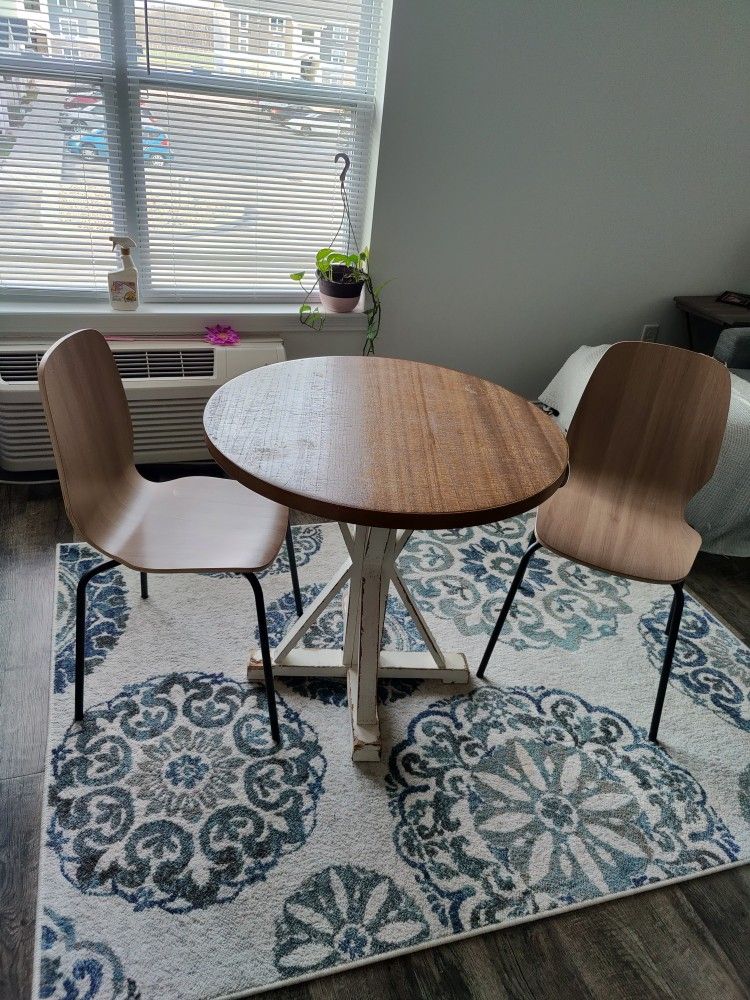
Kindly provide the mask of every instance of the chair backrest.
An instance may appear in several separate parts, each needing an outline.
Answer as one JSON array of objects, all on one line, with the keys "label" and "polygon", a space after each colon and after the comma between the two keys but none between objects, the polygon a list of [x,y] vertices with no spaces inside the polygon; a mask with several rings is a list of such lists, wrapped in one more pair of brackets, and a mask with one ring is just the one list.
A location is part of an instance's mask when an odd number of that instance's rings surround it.
[{"label": "chair backrest", "polygon": [[732,386],[728,370],[713,358],[680,348],[641,342],[620,342],[609,348],[600,360],[580,400],[568,432],[571,478],[590,473],[600,482],[627,484],[627,494],[636,501],[666,504],[682,512],[687,501],[709,480],[715,468],[726,426]]},{"label": "chair backrest", "polygon": [[134,465],[132,425],[123,386],[108,344],[98,331],[88,329],[74,332],[57,341],[44,355],[39,368],[39,382],[67,514],[78,535],[95,543],[101,524],[116,523],[122,513],[123,499],[139,477]]}]

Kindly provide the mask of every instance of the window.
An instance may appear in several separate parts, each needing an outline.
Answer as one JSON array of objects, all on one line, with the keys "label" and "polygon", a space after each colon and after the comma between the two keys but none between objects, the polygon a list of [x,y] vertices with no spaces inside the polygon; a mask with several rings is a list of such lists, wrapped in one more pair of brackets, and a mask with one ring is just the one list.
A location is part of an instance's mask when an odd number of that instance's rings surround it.
[{"label": "window", "polygon": [[[0,50],[4,49],[11,51],[22,51],[27,48],[30,40],[28,22],[24,19],[5,17],[0,17]],[[12,81],[7,81],[8,84],[12,84]],[[8,87],[2,87],[3,91]]]},{"label": "window", "polygon": [[337,24],[332,26],[332,38],[336,41],[346,41],[348,37],[348,27]]},{"label": "window", "polygon": [[315,45],[315,30],[312,28],[306,27],[301,29],[301,44],[306,45]]},{"label": "window", "polygon": [[[311,264],[315,249],[328,243],[339,224],[337,151],[350,154],[349,193],[356,228],[362,225],[380,32],[381,0],[347,0],[349,62],[326,80],[300,74],[301,56],[285,18],[273,15],[274,0],[267,0],[268,51],[253,38],[264,18],[231,8],[235,0],[148,0],[148,19],[144,15],[144,0],[60,0],[50,6],[46,48],[35,51],[18,21],[0,19],[0,109],[14,125],[0,161],[0,292],[4,297],[107,298],[106,273],[115,266],[108,236],[123,231],[135,238],[144,301],[294,301],[299,292],[287,275]],[[295,11],[314,36],[324,30],[331,0],[295,0]],[[327,123],[308,136],[300,126],[314,113]]]},{"label": "window", "polygon": [[346,50],[334,48],[330,50],[330,63],[334,65],[342,65],[346,63]]},{"label": "window", "polygon": [[80,37],[81,32],[80,26],[77,19],[72,17],[60,17],[58,21],[59,29],[60,33],[71,39]]}]

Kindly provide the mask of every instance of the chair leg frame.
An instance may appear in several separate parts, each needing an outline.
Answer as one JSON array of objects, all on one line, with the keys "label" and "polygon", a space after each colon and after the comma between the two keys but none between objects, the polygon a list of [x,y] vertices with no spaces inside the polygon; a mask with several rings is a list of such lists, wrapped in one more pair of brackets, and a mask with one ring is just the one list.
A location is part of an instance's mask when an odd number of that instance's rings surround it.
[{"label": "chair leg frame", "polygon": [[84,683],[85,671],[86,613],[86,592],[88,583],[96,576],[121,564],[116,560],[109,560],[94,567],[85,572],[78,581],[76,592],[75,653],[74,717],[74,721],[79,722],[83,719]]},{"label": "chair leg frame", "polygon": [[290,573],[292,584],[297,615],[298,617],[302,617],[304,609],[302,599],[299,582],[291,525],[288,525],[286,532],[286,545],[287,549]]},{"label": "chair leg frame", "polygon": [[[74,718],[74,722],[82,722],[84,715],[85,655],[86,629],[86,596],[88,584],[94,577],[122,564],[115,560],[108,560],[86,571],[79,579],[76,590]],[[262,588],[259,581],[254,573],[249,572],[241,574],[250,582],[253,589],[257,614],[268,706],[269,720],[273,739],[276,743],[280,743],[280,734],[264,598]],[[147,598],[147,573],[140,573],[141,596]],[[296,565],[292,579],[296,579]],[[296,597],[299,592],[297,583]]]},{"label": "chair leg frame", "polygon": [[254,592],[258,622],[259,633],[268,708],[272,737],[276,743],[280,743],[280,737],[273,671],[268,633],[264,598],[261,585],[254,573],[248,572],[242,574],[250,583]]},{"label": "chair leg frame", "polygon": [[[669,679],[684,606],[684,595],[683,582],[672,584],[674,593],[666,628],[667,641],[656,698],[649,731],[649,740],[654,743],[658,742],[658,732]],[[480,663],[477,673],[478,678],[483,677],[516,594],[522,582],[532,557],[541,545],[532,531],[529,544],[520,561],[508,591],[498,618]]]},{"label": "chair leg frame", "polygon": [[674,593],[667,625],[667,642],[662,667],[649,733],[649,740],[657,744],[658,731],[665,697],[670,674],[684,606],[684,597],[683,582],[672,584]]},{"label": "chair leg frame", "polygon": [[521,559],[508,591],[497,621],[479,666],[477,676],[482,679],[492,654],[518,589],[522,582],[531,559],[536,551],[541,547],[541,543],[537,540],[534,532],[532,531],[529,544]]}]

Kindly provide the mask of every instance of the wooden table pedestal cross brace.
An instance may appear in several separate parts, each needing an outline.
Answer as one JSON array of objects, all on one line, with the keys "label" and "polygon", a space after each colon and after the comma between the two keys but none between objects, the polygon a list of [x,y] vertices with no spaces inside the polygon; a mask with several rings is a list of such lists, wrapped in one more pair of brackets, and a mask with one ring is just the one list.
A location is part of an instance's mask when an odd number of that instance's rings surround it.
[{"label": "wooden table pedestal cross brace", "polygon": [[[381,745],[377,698],[377,679],[440,679],[447,683],[466,683],[470,675],[464,654],[442,652],[398,571],[395,561],[413,532],[391,529],[349,525],[339,523],[350,556],[273,652],[274,675],[280,677],[346,678],[352,734],[352,759],[357,762],[373,762],[381,760]],[[381,651],[388,592],[391,582],[412,619],[426,647],[427,652]],[[299,643],[333,599],[348,583],[348,595],[344,603],[344,636],[342,649],[299,649]],[[248,667],[248,680],[263,680],[260,652],[255,651]]]}]

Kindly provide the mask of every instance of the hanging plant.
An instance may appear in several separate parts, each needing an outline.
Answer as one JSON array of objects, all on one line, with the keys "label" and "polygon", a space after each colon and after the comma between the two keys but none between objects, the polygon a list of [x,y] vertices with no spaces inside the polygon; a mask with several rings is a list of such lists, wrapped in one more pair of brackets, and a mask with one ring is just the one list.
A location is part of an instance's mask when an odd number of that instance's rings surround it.
[{"label": "hanging plant", "polygon": [[[304,283],[305,271],[297,271],[290,275],[291,280],[299,283],[306,293],[299,310],[300,322],[316,331],[320,331],[323,327],[327,312],[344,313],[353,311],[357,306],[364,287],[366,307],[364,311],[368,324],[362,355],[371,355],[375,353],[374,344],[380,330],[381,316],[380,294],[385,283],[375,287],[369,270],[370,258],[369,248],[359,249],[352,223],[346,186],[346,174],[350,165],[349,157],[344,153],[337,153],[335,161],[344,160],[344,166],[340,176],[340,191],[342,203],[342,214],[340,223],[331,243],[335,243],[344,228],[346,228],[346,252],[337,251],[331,247],[320,248],[316,255],[315,281],[308,287]],[[310,299],[317,288],[323,310]]]}]

